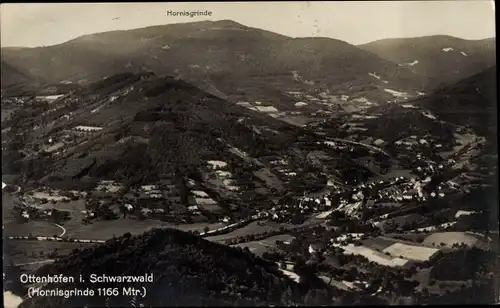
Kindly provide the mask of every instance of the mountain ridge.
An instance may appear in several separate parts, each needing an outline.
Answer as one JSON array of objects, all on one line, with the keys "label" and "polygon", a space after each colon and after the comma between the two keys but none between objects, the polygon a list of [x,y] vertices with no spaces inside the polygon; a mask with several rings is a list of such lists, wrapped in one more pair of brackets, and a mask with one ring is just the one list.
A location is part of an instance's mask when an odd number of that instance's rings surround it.
[{"label": "mountain ridge", "polygon": [[408,38],[397,38],[383,39],[360,45],[358,47],[378,55],[383,58],[398,64],[398,65],[407,67],[417,74],[429,77],[442,85],[451,84],[472,76],[496,64],[495,51],[496,37],[474,40],[465,39],[444,35],[434,35],[432,36],[427,36]]},{"label": "mountain ridge", "polygon": [[[155,26],[130,30],[115,31],[86,35],[55,46],[16,50],[2,49],[2,58],[13,66],[21,68],[35,75],[42,75],[53,83],[68,80],[75,82],[92,82],[111,75],[128,71],[150,70],[159,75],[174,75],[197,84],[212,83],[224,93],[232,91],[228,96],[234,100],[247,100],[245,96],[257,101],[254,86],[258,89],[270,87],[284,93],[297,88],[307,91],[323,90],[339,88],[354,95],[348,84],[353,83],[365,89],[367,98],[380,101],[389,100],[392,96],[382,90],[386,86],[383,81],[396,90],[406,92],[423,91],[427,82],[425,78],[378,56],[365,51],[344,41],[327,38],[292,38],[264,30],[244,26],[234,22],[200,22]],[[219,77],[238,81],[238,86],[245,90],[237,90]],[[377,73],[384,80],[376,80],[368,73]],[[294,80],[293,71],[302,77],[303,81]],[[267,76],[257,78],[251,76]]]}]

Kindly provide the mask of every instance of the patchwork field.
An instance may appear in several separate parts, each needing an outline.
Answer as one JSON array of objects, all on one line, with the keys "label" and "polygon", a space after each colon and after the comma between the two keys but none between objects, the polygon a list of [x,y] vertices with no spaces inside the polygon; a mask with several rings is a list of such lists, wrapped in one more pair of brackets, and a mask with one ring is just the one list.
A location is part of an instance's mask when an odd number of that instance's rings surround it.
[{"label": "patchwork field", "polygon": [[463,232],[439,232],[428,236],[423,242],[424,244],[428,245],[432,245],[439,246],[443,243],[445,247],[452,247],[455,243],[459,244],[463,243],[469,246],[475,246],[481,240],[476,236]]},{"label": "patchwork field", "polygon": [[425,247],[421,246],[409,245],[401,243],[396,243],[388,247],[383,250],[384,253],[388,253],[394,257],[398,257],[411,260],[420,261],[422,262],[430,260],[439,250],[434,248]]},{"label": "patchwork field", "polygon": [[388,256],[382,253],[365,246],[355,246],[351,244],[345,246],[339,245],[334,245],[343,249],[344,249],[344,254],[351,254],[360,255],[366,257],[369,261],[377,263],[383,266],[394,267],[400,267],[406,265],[409,261],[409,260],[401,258]]}]

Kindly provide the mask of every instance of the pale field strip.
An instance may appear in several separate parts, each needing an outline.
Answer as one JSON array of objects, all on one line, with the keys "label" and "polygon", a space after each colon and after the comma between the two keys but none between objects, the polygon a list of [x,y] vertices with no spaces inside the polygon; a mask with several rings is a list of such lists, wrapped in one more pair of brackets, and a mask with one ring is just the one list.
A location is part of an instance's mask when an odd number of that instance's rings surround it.
[{"label": "pale field strip", "polygon": [[401,92],[389,89],[384,89],[384,91],[389,93],[395,97],[406,98],[408,94],[405,92]]},{"label": "pale field strip", "polygon": [[209,197],[207,193],[204,191],[193,190],[192,193],[197,197],[201,198],[205,198]]},{"label": "pale field strip", "polygon": [[472,211],[458,210],[456,214],[455,213],[455,218],[457,218],[463,215],[470,215],[478,212],[474,211]]},{"label": "pale field strip", "polygon": [[206,162],[214,168],[212,169],[223,168],[227,166],[227,163],[223,161],[215,160],[210,160]]},{"label": "pale field strip", "polygon": [[330,215],[333,211],[334,210],[328,210],[330,211],[326,211],[321,213],[316,216],[317,219],[324,219]]},{"label": "pale field strip", "polygon": [[414,230],[410,230],[410,232],[420,231],[421,232],[425,231],[429,232],[438,230],[440,228],[445,228],[450,227],[456,224],[457,222],[455,221],[451,221],[453,222],[449,222],[441,224],[436,226],[432,226],[420,228]]},{"label": "pale field strip", "polygon": [[88,126],[77,126],[73,129],[77,130],[86,131],[99,131],[103,129],[102,127]]},{"label": "pale field strip", "polygon": [[[107,241],[103,240],[85,239],[71,239],[68,241],[64,241],[64,239],[60,237],[35,236],[37,237],[35,237],[37,241],[49,241],[66,242],[75,243],[73,242],[80,243],[104,243]],[[8,236],[7,238],[11,240],[31,240],[31,238],[27,236]]]},{"label": "pale field strip", "polygon": [[282,269],[280,268],[281,271],[290,278],[294,280],[294,281],[298,283],[300,279],[300,276],[293,272],[288,270]]},{"label": "pale field strip", "polygon": [[5,293],[4,291],[4,307],[7,308],[15,308],[19,306],[23,301],[23,299],[10,291],[6,291]]},{"label": "pale field strip", "polygon": [[406,259],[418,261],[423,261],[421,262],[427,261],[433,257],[440,249],[419,246],[409,245],[401,243],[395,243],[388,247],[383,250],[384,253],[388,253],[392,256],[400,256]]},{"label": "pale field strip", "polygon": [[365,246],[355,246],[351,244],[346,245],[346,246],[334,243],[333,246],[338,247],[344,249],[344,254],[353,254],[360,255],[366,257],[369,261],[377,263],[383,266],[394,267],[400,267],[405,265],[409,260],[401,258],[388,256],[374,250]]},{"label": "pale field strip", "polygon": [[323,280],[326,283],[338,289],[345,290],[343,291],[348,291],[352,290],[354,286],[350,285],[348,285],[340,281],[333,279],[332,279],[329,277],[323,276],[319,276],[319,278]]},{"label": "pale field strip", "polygon": [[216,201],[209,197],[204,197],[206,198],[195,198],[196,203],[199,205],[216,205],[217,203]]},{"label": "pale field strip", "polygon": [[69,200],[69,198],[57,195],[51,195],[45,192],[34,192],[33,194],[33,198],[36,199],[45,199],[49,200],[58,201]]},{"label": "pale field strip", "polygon": [[274,108],[276,107],[270,106],[256,106],[257,111],[264,112],[278,112],[278,109]]}]

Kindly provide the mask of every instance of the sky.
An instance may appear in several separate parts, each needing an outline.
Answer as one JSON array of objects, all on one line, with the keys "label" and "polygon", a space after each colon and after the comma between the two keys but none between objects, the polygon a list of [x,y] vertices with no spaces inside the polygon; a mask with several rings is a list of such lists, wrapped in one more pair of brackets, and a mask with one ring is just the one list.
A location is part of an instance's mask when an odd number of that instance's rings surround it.
[{"label": "sky", "polygon": [[[1,47],[33,47],[59,44],[82,35],[107,31],[132,29],[155,25],[210,20],[222,20],[229,19],[251,27],[256,27],[292,37],[328,37],[343,40],[356,45],[386,38],[413,37],[432,35],[449,35],[466,39],[481,39],[495,36],[494,2],[490,0],[449,0],[447,1],[416,1],[308,2],[241,2],[143,3],[6,3],[0,4],[0,23]],[[211,16],[190,17],[186,16],[166,16],[168,11],[211,11]]]}]

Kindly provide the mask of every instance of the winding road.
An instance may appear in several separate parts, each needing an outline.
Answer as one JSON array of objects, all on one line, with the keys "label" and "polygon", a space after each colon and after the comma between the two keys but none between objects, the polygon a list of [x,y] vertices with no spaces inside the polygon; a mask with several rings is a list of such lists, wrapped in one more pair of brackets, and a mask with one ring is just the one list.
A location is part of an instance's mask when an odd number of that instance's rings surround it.
[{"label": "winding road", "polygon": [[52,224],[58,227],[62,230],[62,232],[59,236],[59,237],[63,237],[66,233],[66,229],[62,226],[56,223],[54,223]]},{"label": "winding road", "polygon": [[56,261],[53,259],[47,259],[45,260],[34,261],[32,262],[22,263],[14,264],[17,266],[22,266],[38,264],[52,263]]}]

